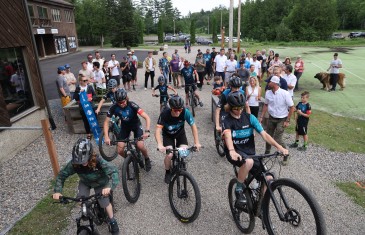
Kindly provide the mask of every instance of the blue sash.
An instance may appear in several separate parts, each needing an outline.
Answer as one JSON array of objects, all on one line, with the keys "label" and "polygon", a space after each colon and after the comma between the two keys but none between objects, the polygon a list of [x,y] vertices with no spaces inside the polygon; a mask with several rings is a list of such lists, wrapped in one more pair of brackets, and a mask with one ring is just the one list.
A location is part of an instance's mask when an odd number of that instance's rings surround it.
[{"label": "blue sash", "polygon": [[86,116],[90,127],[92,131],[97,145],[99,144],[99,136],[101,132],[101,130],[98,124],[98,122],[91,104],[88,100],[88,99],[87,95],[85,91],[81,92],[80,93],[80,103]]}]

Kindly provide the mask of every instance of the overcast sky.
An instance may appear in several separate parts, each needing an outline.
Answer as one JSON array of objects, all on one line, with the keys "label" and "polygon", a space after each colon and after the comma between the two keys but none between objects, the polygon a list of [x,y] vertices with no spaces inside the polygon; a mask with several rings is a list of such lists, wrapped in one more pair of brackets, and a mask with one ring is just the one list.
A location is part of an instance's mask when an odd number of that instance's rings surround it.
[{"label": "overcast sky", "polygon": [[[208,11],[216,7],[219,7],[219,5],[222,5],[228,8],[230,3],[230,0],[172,0],[173,6],[174,7],[175,7],[180,11],[182,16],[187,16],[190,10],[192,14],[194,12],[200,12],[202,8],[204,11]],[[234,5],[236,8],[238,4],[238,0],[234,0]],[[245,0],[241,0],[242,3]]]}]

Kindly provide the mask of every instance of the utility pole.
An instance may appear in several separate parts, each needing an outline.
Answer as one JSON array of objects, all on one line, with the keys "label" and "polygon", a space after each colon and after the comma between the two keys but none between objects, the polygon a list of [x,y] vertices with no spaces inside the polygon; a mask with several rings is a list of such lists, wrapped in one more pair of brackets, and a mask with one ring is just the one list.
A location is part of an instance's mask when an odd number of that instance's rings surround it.
[{"label": "utility pole", "polygon": [[208,17],[208,36],[209,34],[209,15]]},{"label": "utility pole", "polygon": [[237,47],[237,53],[241,52],[240,51],[240,39],[241,33],[240,29],[241,19],[241,0],[239,0],[238,11],[238,19],[237,34],[237,40],[238,38]]},{"label": "utility pole", "polygon": [[230,4],[229,21],[229,46],[227,47],[232,48],[233,42],[233,10],[234,0],[230,0]]}]

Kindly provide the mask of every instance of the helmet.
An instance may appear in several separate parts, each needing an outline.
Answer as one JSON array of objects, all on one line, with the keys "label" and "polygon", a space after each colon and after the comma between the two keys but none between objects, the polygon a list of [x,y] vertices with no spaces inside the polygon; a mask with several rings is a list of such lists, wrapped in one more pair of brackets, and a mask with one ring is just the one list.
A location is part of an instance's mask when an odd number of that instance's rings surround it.
[{"label": "helmet", "polygon": [[80,138],[76,143],[73,148],[72,153],[72,164],[83,164],[87,162],[93,152],[93,148],[91,143],[90,140],[84,138]]},{"label": "helmet", "polygon": [[230,88],[231,87],[238,88],[242,86],[242,82],[240,78],[236,76],[232,76],[229,81]]},{"label": "helmet", "polygon": [[115,97],[117,101],[122,101],[126,99],[127,97],[127,92],[124,90],[126,89],[120,88],[115,92]]},{"label": "helmet", "polygon": [[162,83],[163,82],[164,84],[165,80],[165,79],[161,74],[158,78],[158,83]]},{"label": "helmet", "polygon": [[114,79],[110,79],[107,84],[107,88],[110,89],[114,88],[118,86],[117,81]]},{"label": "helmet", "polygon": [[179,109],[184,108],[184,102],[182,98],[178,96],[172,96],[169,100],[169,104],[172,109]]},{"label": "helmet", "polygon": [[227,100],[228,104],[232,107],[236,107],[238,106],[240,107],[245,106],[246,99],[245,98],[241,91],[237,91],[235,92],[231,92],[228,96]]}]

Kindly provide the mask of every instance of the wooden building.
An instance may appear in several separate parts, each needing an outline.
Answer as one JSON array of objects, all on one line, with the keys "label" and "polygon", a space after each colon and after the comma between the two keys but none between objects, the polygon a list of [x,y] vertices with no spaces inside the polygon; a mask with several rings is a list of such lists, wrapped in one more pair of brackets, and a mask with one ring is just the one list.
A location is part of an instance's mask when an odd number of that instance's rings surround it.
[{"label": "wooden building", "polygon": [[[37,49],[34,38],[32,24],[28,12],[28,4],[26,0],[0,0],[0,13],[1,17],[0,24],[0,127],[28,127],[41,126],[40,120],[48,118],[47,108],[48,104],[43,90],[41,74],[38,62]],[[18,151],[32,142],[42,134],[42,130],[2,130],[0,133],[0,162],[3,160],[12,156]]]},{"label": "wooden building", "polygon": [[28,9],[31,21],[32,29],[36,42],[39,57],[43,57],[51,55],[60,54],[70,52],[75,52],[77,49],[77,39],[73,4],[65,0],[28,0]]}]

